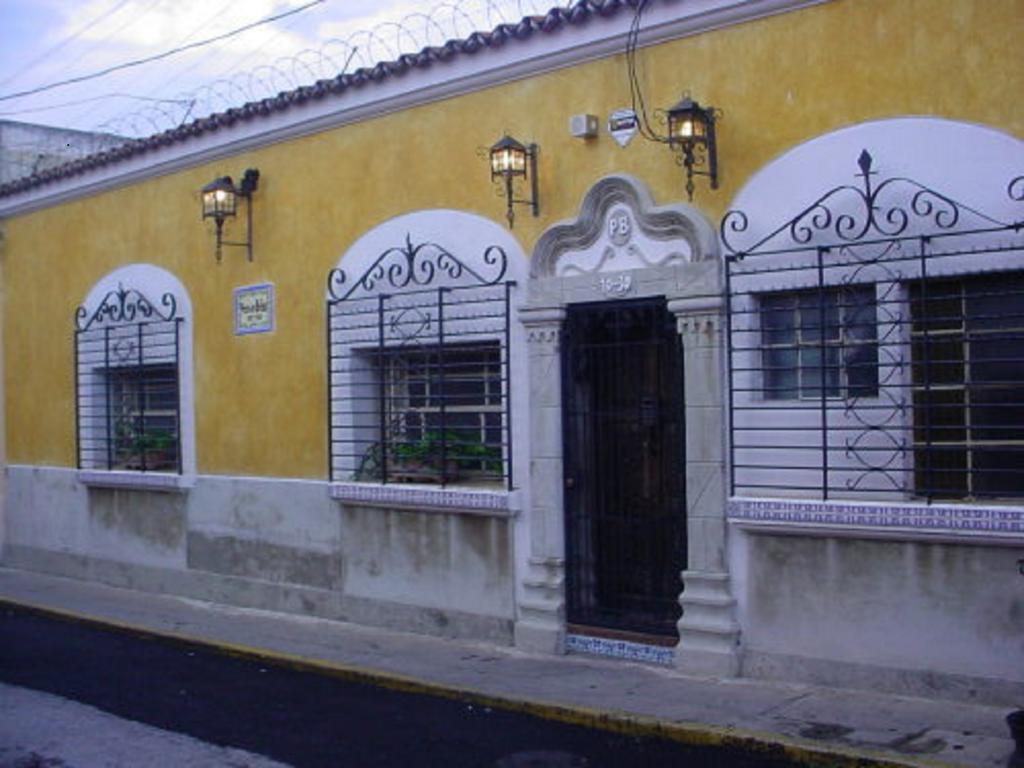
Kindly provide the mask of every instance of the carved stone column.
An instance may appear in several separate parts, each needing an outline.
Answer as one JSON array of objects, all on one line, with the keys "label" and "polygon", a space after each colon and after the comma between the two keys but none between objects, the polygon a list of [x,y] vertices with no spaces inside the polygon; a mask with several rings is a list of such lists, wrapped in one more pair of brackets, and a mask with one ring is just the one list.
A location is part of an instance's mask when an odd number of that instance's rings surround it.
[{"label": "carved stone column", "polygon": [[723,340],[723,298],[719,295],[673,299],[667,306],[676,316],[683,351],[686,440],[686,483],[688,546],[688,569],[681,574],[684,589],[679,599],[684,614],[677,624],[680,640],[676,650],[676,664],[680,669],[697,674],[733,676],[739,673],[739,626],[736,620],[736,600],[731,596],[726,551],[725,378]]},{"label": "carved stone column", "polygon": [[560,334],[566,313],[563,307],[549,308],[522,308],[518,315],[526,330],[530,386],[531,419],[530,480],[531,486],[529,515],[530,547],[527,572],[523,578],[523,595],[519,604],[519,615],[514,628],[515,645],[534,652],[565,653],[565,584],[563,490],[563,459]]}]

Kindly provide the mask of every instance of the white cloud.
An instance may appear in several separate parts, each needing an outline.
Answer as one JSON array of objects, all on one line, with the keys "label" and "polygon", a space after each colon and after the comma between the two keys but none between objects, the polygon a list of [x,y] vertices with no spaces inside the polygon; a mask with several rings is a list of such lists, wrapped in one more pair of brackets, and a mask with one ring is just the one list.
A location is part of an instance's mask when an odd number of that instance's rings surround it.
[{"label": "white cloud", "polygon": [[[133,0],[127,6],[82,36],[84,45],[79,48],[80,57],[94,67],[103,66],[134,58],[141,58],[220,35],[304,4],[305,0],[250,0],[246,3],[201,0]],[[253,51],[258,40],[261,56],[265,59],[288,55],[313,41],[283,30],[288,18],[206,46],[202,49],[203,55],[220,60],[242,56]],[[79,19],[102,14],[115,0],[91,0],[75,10],[73,16]],[[160,65],[166,69],[183,60],[179,58]],[[65,23],[70,30],[74,25],[74,19],[68,18]],[[317,12],[315,7],[306,13]]]},{"label": "white cloud", "polygon": [[[109,121],[113,115],[144,110],[153,124],[147,132],[173,126],[183,119],[269,95],[321,77],[334,77],[347,61],[348,49],[329,40],[352,40],[360,48],[350,68],[367,65],[505,21],[515,20],[525,13],[541,12],[561,0],[329,0],[302,12],[214,43],[72,86],[58,88],[3,105],[12,110],[46,106],[48,110],[30,112],[28,119],[87,129]],[[5,85],[8,93],[76,77],[145,58],[214,37],[306,4],[309,0],[19,0],[1,0],[11,4],[12,14],[38,25],[49,24],[34,40],[17,40],[17,54],[9,57],[12,76],[24,62],[39,62]],[[128,96],[184,100],[178,103],[152,103]],[[59,111],[50,107],[75,101],[76,105]],[[424,12],[430,12],[433,23],[424,22]],[[377,27],[377,35],[365,34]]]}]

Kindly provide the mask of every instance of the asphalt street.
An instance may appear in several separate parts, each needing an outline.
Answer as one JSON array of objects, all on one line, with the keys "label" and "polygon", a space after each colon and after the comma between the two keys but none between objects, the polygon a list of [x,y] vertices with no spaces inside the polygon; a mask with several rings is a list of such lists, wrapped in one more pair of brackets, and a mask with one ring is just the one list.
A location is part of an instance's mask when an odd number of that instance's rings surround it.
[{"label": "asphalt street", "polygon": [[739,748],[695,747],[664,739],[644,738],[568,724],[433,695],[402,692],[267,662],[260,662],[201,646],[44,616],[25,610],[5,608],[0,613],[0,682],[68,698],[120,717],[217,745],[242,750],[296,766],[551,766],[657,766],[777,768],[790,764],[777,756],[744,754]]}]

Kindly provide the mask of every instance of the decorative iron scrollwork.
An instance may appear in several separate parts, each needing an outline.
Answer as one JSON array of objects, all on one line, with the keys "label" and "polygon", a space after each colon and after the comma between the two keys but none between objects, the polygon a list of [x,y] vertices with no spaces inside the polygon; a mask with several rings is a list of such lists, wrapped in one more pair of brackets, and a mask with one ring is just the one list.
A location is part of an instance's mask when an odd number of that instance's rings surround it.
[{"label": "decorative iron scrollwork", "polygon": [[[967,214],[982,226],[1011,227],[1015,224],[997,220],[944,194],[905,177],[891,177],[875,185],[871,179],[878,173],[872,169],[874,159],[865,148],[858,157],[862,187],[845,184],[829,190],[794,217],[748,247],[739,247],[732,239],[748,230],[749,220],[745,213],[737,210],[729,211],[721,222],[720,235],[734,260],[759,252],[767,252],[776,247],[811,245],[817,234],[835,238],[835,243],[853,243],[872,238],[887,239],[912,234],[908,231],[914,222],[933,227],[934,232],[953,231]],[[1024,176],[1012,179],[1007,188],[1008,196],[1014,200],[1024,200]],[[780,236],[788,235],[789,242],[782,241]]]},{"label": "decorative iron scrollwork", "polygon": [[159,302],[161,309],[148,298],[136,289],[123,287],[120,283],[118,289],[108,292],[91,315],[83,304],[78,307],[75,314],[76,329],[83,332],[95,326],[151,321],[170,321],[177,318],[177,302],[173,294],[169,292],[163,294]]},{"label": "decorative iron scrollwork", "polygon": [[399,291],[411,288],[427,288],[439,279],[482,285],[495,285],[503,279],[507,271],[508,256],[500,246],[492,245],[485,249],[482,256],[482,264],[495,274],[488,276],[468,265],[442,246],[429,241],[414,245],[409,234],[403,246],[390,248],[380,254],[371,266],[346,291],[347,275],[342,269],[336,268],[329,271],[327,284],[329,295],[334,302],[352,298],[355,293],[361,290],[369,295],[375,292]]},{"label": "decorative iron scrollwork", "polygon": [[[1024,201],[1024,176],[1018,176],[1010,181],[1007,188],[1007,193],[1010,198],[1016,201]],[[1024,221],[1016,222],[1016,228],[1018,229],[1024,226]]]},{"label": "decorative iron scrollwork", "polygon": [[386,324],[390,328],[391,336],[404,342],[410,342],[433,330],[433,319],[430,311],[424,311],[417,307],[412,307],[392,312]]},{"label": "decorative iron scrollwork", "polygon": [[[985,213],[907,177],[878,178],[870,152],[863,150],[858,159],[858,183],[834,186],[786,222],[750,223],[744,211],[729,211],[721,222],[720,236],[727,249],[729,398],[732,411],[732,492],[809,494],[828,500],[832,494],[850,498],[963,498],[1010,493],[997,485],[1002,473],[970,458],[997,444],[995,437],[981,451],[973,446],[973,404],[955,391],[969,392],[978,404],[988,383],[971,357],[969,319],[996,323],[997,306],[1003,296],[1010,314],[1021,293],[1019,256],[1024,219],[1010,204]],[[1009,201],[1024,202],[1024,176],[1016,176],[1004,188]],[[851,295],[858,291],[870,297],[870,311],[863,315]],[[792,301],[793,311],[777,312],[774,298]],[[985,303],[985,309],[970,310],[970,295]],[[1001,403],[1012,397],[999,381]],[[1010,344],[998,354],[1016,360]],[[784,392],[772,382],[789,381]],[[932,466],[937,457],[945,457],[946,464]]]}]

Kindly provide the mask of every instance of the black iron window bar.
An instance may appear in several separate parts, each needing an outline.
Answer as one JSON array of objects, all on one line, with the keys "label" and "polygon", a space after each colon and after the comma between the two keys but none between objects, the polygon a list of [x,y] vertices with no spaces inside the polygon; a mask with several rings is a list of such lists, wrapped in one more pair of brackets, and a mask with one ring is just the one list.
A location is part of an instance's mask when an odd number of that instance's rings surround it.
[{"label": "black iron window bar", "polygon": [[511,292],[515,283],[504,280],[508,258],[499,247],[488,248],[473,268],[434,242],[414,245],[408,238],[403,246],[384,251],[359,279],[350,284],[343,270],[334,270],[329,274],[327,311],[329,478],[380,483],[495,484],[513,488],[510,334]]},{"label": "black iron window bar", "polygon": [[[733,494],[869,499],[984,500],[1024,498],[1024,325],[1024,221],[1000,221],[906,178],[891,178],[875,185],[871,156],[865,151],[859,160],[862,186],[839,186],[747,248],[736,245],[749,225],[741,211],[727,214],[720,229],[727,251],[730,477]],[[1016,177],[1006,189],[1011,201],[1024,201],[1024,177]]]},{"label": "black iron window bar", "polygon": [[94,469],[181,473],[181,408],[178,376],[182,318],[178,316],[174,295],[166,293],[157,304],[138,291],[119,286],[118,290],[110,291],[91,314],[82,306],[76,312],[75,355],[76,449],[79,469]]}]

